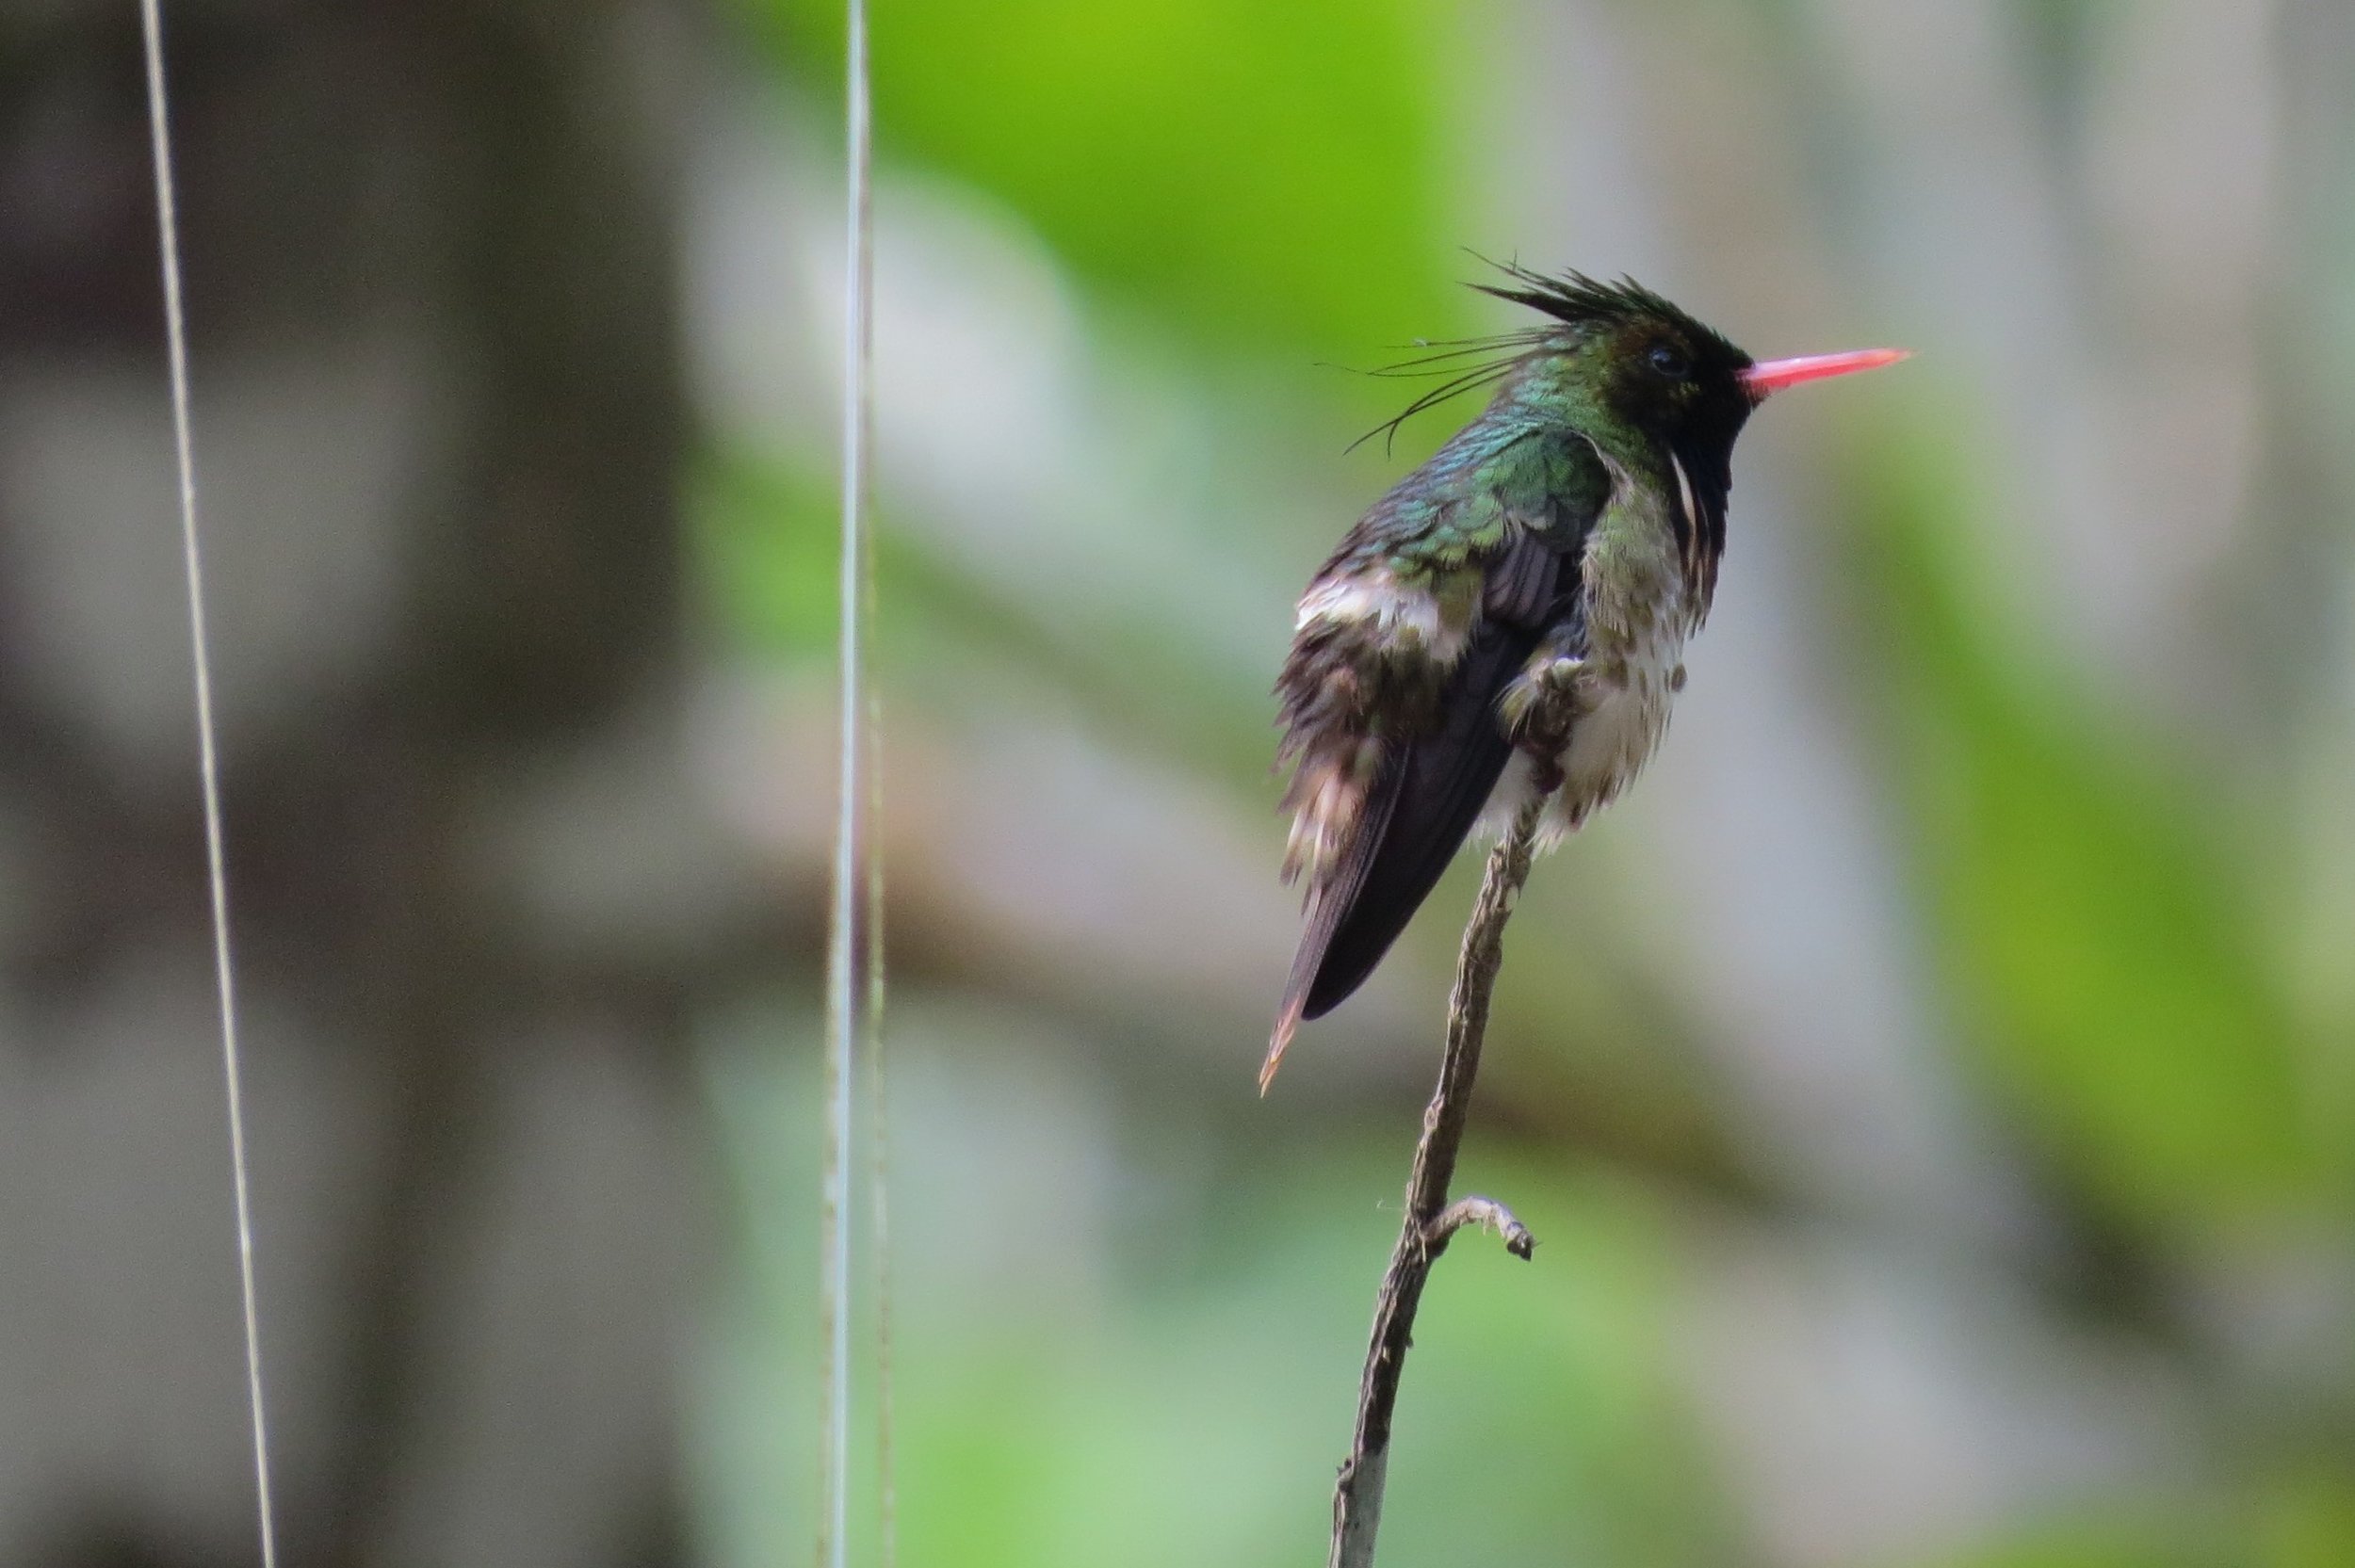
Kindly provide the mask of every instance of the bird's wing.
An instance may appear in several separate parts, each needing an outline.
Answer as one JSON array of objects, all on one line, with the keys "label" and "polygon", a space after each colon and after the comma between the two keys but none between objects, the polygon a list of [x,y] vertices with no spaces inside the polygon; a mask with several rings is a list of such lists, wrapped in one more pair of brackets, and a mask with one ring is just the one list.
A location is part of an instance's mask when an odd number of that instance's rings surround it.
[{"label": "bird's wing", "polygon": [[[1306,627],[1287,671],[1288,748],[1303,758],[1292,793],[1300,820],[1316,828],[1304,931],[1272,1037],[1264,1087],[1300,1019],[1323,1015],[1362,983],[1428,893],[1479,815],[1511,753],[1496,716],[1496,701],[1549,629],[1577,606],[1575,560],[1610,492],[1609,475],[1584,437],[1542,431],[1500,451],[1447,523],[1393,551],[1391,558],[1435,583],[1471,574],[1478,607],[1460,653],[1440,673],[1437,693],[1423,721],[1389,733],[1336,721],[1331,694],[1351,680],[1304,659],[1315,632]],[[1349,811],[1320,815],[1303,779],[1316,790],[1347,780]]]},{"label": "bird's wing", "polygon": [[1313,1019],[1328,1011],[1361,986],[1425,899],[1482,813],[1509,760],[1512,749],[1497,716],[1497,702],[1552,625],[1547,611],[1561,597],[1564,614],[1576,614],[1577,594],[1558,595],[1560,579],[1575,574],[1567,558],[1532,535],[1523,535],[1504,563],[1506,604],[1523,613],[1488,616],[1451,676],[1437,729],[1408,743],[1395,764],[1396,779],[1362,870],[1356,871],[1346,910],[1331,918],[1331,929],[1303,998],[1301,1016]]}]

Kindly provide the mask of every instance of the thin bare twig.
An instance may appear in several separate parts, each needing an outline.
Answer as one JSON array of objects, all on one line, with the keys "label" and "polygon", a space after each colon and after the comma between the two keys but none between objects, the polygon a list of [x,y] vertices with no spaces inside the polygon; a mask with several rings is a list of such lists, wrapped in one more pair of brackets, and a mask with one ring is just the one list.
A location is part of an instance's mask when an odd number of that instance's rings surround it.
[{"label": "thin bare twig", "polygon": [[1455,1232],[1469,1225],[1484,1226],[1498,1235],[1511,1254],[1527,1260],[1533,1254],[1535,1238],[1507,1207],[1496,1200],[1475,1195],[1460,1199],[1450,1204],[1424,1233],[1430,1256],[1437,1257]]},{"label": "thin bare twig", "polygon": [[1448,1202],[1484,1042],[1491,994],[1502,961],[1502,933],[1529,872],[1536,826],[1548,795],[1535,792],[1489,856],[1479,897],[1467,927],[1449,1008],[1448,1030],[1438,1083],[1426,1110],[1414,1157],[1401,1233],[1383,1279],[1363,1376],[1353,1444],[1337,1483],[1329,1568],[1371,1568],[1384,1495],[1393,1410],[1420,1300],[1433,1265],[1456,1231],[1469,1223],[1495,1228],[1514,1255],[1528,1258],[1535,1239],[1503,1204],[1481,1196]]}]

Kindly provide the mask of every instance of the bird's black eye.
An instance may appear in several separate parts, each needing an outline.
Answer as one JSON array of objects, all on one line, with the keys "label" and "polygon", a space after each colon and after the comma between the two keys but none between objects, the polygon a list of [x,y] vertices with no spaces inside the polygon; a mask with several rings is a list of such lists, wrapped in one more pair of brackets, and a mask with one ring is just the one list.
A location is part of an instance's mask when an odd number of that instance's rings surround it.
[{"label": "bird's black eye", "polygon": [[1683,357],[1668,345],[1658,345],[1650,349],[1648,358],[1649,365],[1658,373],[1670,379],[1681,379],[1688,373],[1688,366]]}]

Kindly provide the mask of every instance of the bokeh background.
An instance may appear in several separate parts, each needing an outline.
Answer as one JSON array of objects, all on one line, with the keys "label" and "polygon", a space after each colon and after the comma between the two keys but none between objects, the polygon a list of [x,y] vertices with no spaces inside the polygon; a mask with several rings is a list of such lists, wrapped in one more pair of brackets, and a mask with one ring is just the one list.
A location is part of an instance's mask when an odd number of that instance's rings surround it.
[{"label": "bokeh background", "polygon": [[[1412,341],[1506,326],[1470,251],[1643,278],[1763,356],[1893,342],[1920,351],[1901,371],[1778,398],[1743,441],[1724,583],[1667,747],[1637,791],[1540,870],[1514,929],[1463,1183],[1510,1200],[1541,1237],[1534,1265],[1467,1244],[1438,1272],[1402,1399],[1384,1561],[1676,1568],[2328,1568],[2355,1561],[2355,16],[2343,0],[887,0],[876,7],[880,664],[889,865],[891,1295],[900,1560],[964,1568],[1315,1562],[1471,872],[1458,869],[1366,995],[1303,1036],[1267,1101],[1251,1082],[1291,940],[1267,696],[1298,588],[1351,517],[1470,409],[1346,452],[1403,395],[1361,373]],[[249,1046],[266,1338],[289,1564],[743,1568],[805,1560],[815,1534],[818,994],[832,781],[833,503],[840,273],[838,9],[826,0],[171,1],[198,405]],[[11,0],[0,13],[0,1561],[60,1568],[189,1568],[252,1561],[251,1499],[135,11],[127,0]]]}]

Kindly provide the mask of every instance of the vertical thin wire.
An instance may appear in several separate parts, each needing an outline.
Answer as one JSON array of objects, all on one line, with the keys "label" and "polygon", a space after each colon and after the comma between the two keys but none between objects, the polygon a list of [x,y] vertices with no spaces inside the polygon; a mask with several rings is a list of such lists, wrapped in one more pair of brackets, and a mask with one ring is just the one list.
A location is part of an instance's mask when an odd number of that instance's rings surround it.
[{"label": "vertical thin wire", "polygon": [[[892,1281],[888,1197],[890,1158],[887,1061],[883,1032],[885,988],[885,865],[883,832],[882,701],[879,687],[870,687],[869,701],[868,808],[871,849],[867,860],[866,1053],[869,1063],[872,1286],[875,1298],[879,1568],[896,1568],[896,1462],[894,1413]],[[877,623],[873,529],[865,530],[867,610],[870,635]]]},{"label": "vertical thin wire", "polygon": [[839,778],[828,962],[828,1100],[821,1290],[825,1359],[823,1513],[819,1556],[827,1568],[846,1568],[848,1558],[852,1309],[852,1223],[850,1195],[854,1161],[854,1107],[862,1018],[860,943],[872,935],[862,931],[862,875],[871,851],[861,771],[868,759],[863,639],[865,612],[865,522],[872,359],[870,146],[867,21],[863,0],[846,0],[846,130],[847,211],[842,428],[839,609]]},{"label": "vertical thin wire", "polygon": [[202,571],[182,274],[163,55],[160,0],[140,0],[173,421],[180,516],[191,649],[219,1019],[233,1172],[246,1367],[262,1568],[275,1568],[276,1555],[254,1256],[254,1245],[230,929],[221,800]]}]

